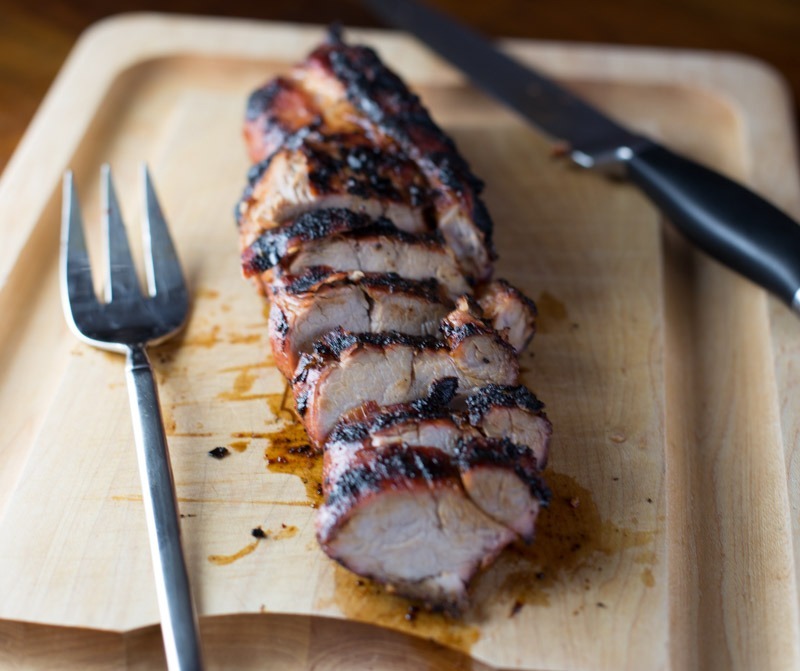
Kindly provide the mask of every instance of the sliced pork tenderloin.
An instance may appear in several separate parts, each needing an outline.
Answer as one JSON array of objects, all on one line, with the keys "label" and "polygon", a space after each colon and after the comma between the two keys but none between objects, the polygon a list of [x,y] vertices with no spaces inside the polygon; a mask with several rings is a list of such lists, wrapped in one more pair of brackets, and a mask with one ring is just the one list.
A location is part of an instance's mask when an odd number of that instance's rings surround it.
[{"label": "sliced pork tenderloin", "polygon": [[468,605],[467,586],[476,571],[489,565],[516,536],[512,530],[492,518],[475,505],[462,486],[459,470],[447,455],[433,448],[395,446],[379,453],[367,450],[358,453],[347,470],[331,484],[325,504],[320,507],[316,520],[318,540],[326,553],[350,570],[384,584],[392,591],[421,600],[429,606],[459,613]]},{"label": "sliced pork tenderloin", "polygon": [[537,309],[535,303],[516,288],[503,279],[498,279],[482,286],[477,295],[478,302],[483,312],[483,317],[489,321],[495,330],[506,338],[518,353],[523,351],[529,344],[534,335],[536,328]]},{"label": "sliced pork tenderloin", "polygon": [[434,447],[454,455],[460,442],[471,438],[508,439],[513,443],[529,447],[535,457],[537,471],[546,468],[552,426],[544,411],[544,406],[531,391],[523,385],[505,385],[491,384],[475,389],[466,398],[457,396],[458,381],[454,378],[446,378],[432,383],[428,396],[408,403],[381,406],[371,401],[349,413],[340,420],[330,435],[325,447],[326,451],[351,451],[365,447],[379,449],[392,443]]},{"label": "sliced pork tenderloin", "polygon": [[530,447],[533,451],[538,469],[543,470],[547,464],[552,425],[544,410],[544,405],[525,385],[506,385],[490,384],[476,390],[466,398],[468,420],[471,426],[479,427],[482,434],[490,438],[506,438],[515,443]]},{"label": "sliced pork tenderloin", "polygon": [[372,219],[365,215],[342,209],[324,209],[305,213],[293,221],[264,232],[242,254],[242,265],[245,276],[259,275],[265,285],[277,274],[286,273],[294,276],[313,266],[329,268],[338,271],[360,271],[368,273],[395,273],[409,280],[435,279],[446,288],[450,298],[454,299],[471,291],[470,283],[461,270],[453,253],[436,233],[415,235],[401,231],[386,218]]},{"label": "sliced pork tenderloin", "polygon": [[417,336],[433,336],[439,332],[440,323],[452,307],[442,295],[435,280],[419,281],[406,280],[394,274],[367,274],[357,271],[350,273],[336,272],[321,268],[310,268],[298,276],[284,276],[274,281],[267,289],[271,303],[269,330],[273,353],[277,367],[288,378],[293,377],[300,355],[312,352],[314,341],[338,327],[357,333],[376,333],[390,331]]},{"label": "sliced pork tenderloin", "polygon": [[505,438],[473,437],[460,441],[453,458],[458,467],[462,483],[471,500],[483,511],[497,521],[516,532],[524,542],[530,543],[534,537],[536,521],[541,508],[548,504],[550,493],[540,476],[535,455],[530,447],[516,444]]},{"label": "sliced pork tenderloin", "polygon": [[[531,409],[530,398],[536,399],[525,387],[502,387],[494,385],[476,390],[467,400],[468,407],[476,410],[451,410],[449,404],[455,394],[455,380],[449,379],[436,382],[429,397],[407,404],[399,404],[382,408],[370,403],[336,425],[325,446],[323,491],[327,492],[338,478],[349,469],[363,450],[381,453],[396,446],[436,448],[451,459],[458,469],[465,489],[476,504],[494,519],[506,525],[528,543],[533,539],[538,512],[547,499],[547,490],[539,476],[547,454],[549,433],[540,426],[543,422],[549,430],[549,422],[543,417],[541,404]],[[498,424],[491,424],[486,432],[479,422],[493,417],[493,412],[501,413],[504,419],[517,415],[516,425],[530,428],[528,433],[518,431],[519,445],[503,435],[490,435]]]},{"label": "sliced pork tenderloin", "polygon": [[389,152],[373,146],[361,134],[344,134],[323,137],[313,132],[302,138],[297,147],[283,147],[250,170],[249,181],[238,207],[238,221],[242,251],[246,249],[265,231],[308,211],[317,209],[344,208],[364,213],[374,218],[386,216],[400,229],[413,233],[427,231],[429,227],[427,214],[428,183],[416,164],[399,152]]},{"label": "sliced pork tenderloin", "polygon": [[408,402],[425,396],[433,381],[452,376],[458,380],[459,393],[466,394],[473,389],[490,383],[511,384],[516,382],[519,370],[518,363],[512,347],[489,327],[468,321],[464,325],[456,310],[443,319],[443,339],[406,336],[395,333],[371,334],[352,334],[339,330],[325,336],[315,344],[315,353],[301,357],[292,386],[297,408],[313,443],[320,449],[339,418],[370,400],[383,405]]}]

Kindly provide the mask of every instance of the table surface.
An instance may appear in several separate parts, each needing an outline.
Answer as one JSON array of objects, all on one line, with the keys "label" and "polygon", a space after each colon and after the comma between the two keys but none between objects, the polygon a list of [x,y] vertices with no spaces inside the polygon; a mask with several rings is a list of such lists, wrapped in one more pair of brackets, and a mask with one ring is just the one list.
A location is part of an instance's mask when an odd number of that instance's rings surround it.
[{"label": "table surface", "polygon": [[[431,0],[433,4],[489,35],[570,41],[734,51],[754,56],[774,66],[787,80],[796,101],[800,99],[800,49],[796,48],[800,30],[800,3],[794,0],[675,0],[646,3],[641,0],[556,0],[536,2],[529,0]],[[119,0],[111,4],[100,0],[74,0],[70,3],[48,0],[32,3],[21,0],[0,0],[0,127],[0,171],[5,166],[52,81],[81,32],[92,23],[114,13],[136,11],[156,11],[246,17],[257,19],[324,23],[339,20],[350,26],[381,26],[356,0],[306,0],[291,2],[270,0],[254,3],[241,0],[168,0]]]}]

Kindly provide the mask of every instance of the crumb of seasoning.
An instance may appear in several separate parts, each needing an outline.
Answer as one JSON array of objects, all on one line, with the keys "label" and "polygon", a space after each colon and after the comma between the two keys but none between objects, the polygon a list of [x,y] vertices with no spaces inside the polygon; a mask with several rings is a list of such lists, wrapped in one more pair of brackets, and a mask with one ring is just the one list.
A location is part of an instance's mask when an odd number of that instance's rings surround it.
[{"label": "crumb of seasoning", "polygon": [[545,573],[543,572],[537,572],[535,575],[536,579],[539,580],[543,580],[545,577]]},{"label": "crumb of seasoning", "polygon": [[356,585],[360,587],[362,587],[365,585],[365,581],[361,579],[357,579],[359,580],[356,580]]},{"label": "crumb of seasoning", "polygon": [[515,600],[511,608],[509,615],[509,617],[514,617],[519,613],[522,608],[524,604],[519,600]]},{"label": "crumb of seasoning", "polygon": [[403,618],[407,621],[412,622],[416,620],[419,610],[419,606],[410,605]]},{"label": "crumb of seasoning", "polygon": [[208,452],[209,455],[216,459],[222,459],[227,457],[230,453],[227,447],[221,446],[217,446]]},{"label": "crumb of seasoning", "polygon": [[619,477],[613,477],[612,480],[615,481],[619,481]]},{"label": "crumb of seasoning", "polygon": [[267,539],[267,533],[259,526],[251,530],[251,534],[254,538],[259,539]]},{"label": "crumb of seasoning", "polygon": [[572,497],[569,502],[569,505],[573,508],[578,508],[580,504],[580,499],[577,497]]},{"label": "crumb of seasoning", "polygon": [[652,498],[649,498],[648,496],[647,501],[648,503],[652,503],[653,502]]},{"label": "crumb of seasoning", "polygon": [[597,602],[596,606],[599,608],[603,608],[603,609],[607,608],[606,604],[605,604],[602,602]]}]

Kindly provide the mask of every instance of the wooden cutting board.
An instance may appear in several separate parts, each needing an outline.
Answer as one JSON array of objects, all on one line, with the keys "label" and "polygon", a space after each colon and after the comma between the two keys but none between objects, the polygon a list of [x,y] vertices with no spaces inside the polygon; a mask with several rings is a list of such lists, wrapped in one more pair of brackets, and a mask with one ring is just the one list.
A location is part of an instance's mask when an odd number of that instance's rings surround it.
[{"label": "wooden cutting board", "polygon": [[[101,163],[112,162],[127,223],[138,222],[136,171],[140,160],[149,162],[195,296],[189,327],[179,339],[153,352],[183,518],[184,540],[212,668],[780,669],[800,668],[797,553],[800,458],[796,456],[800,423],[793,399],[800,384],[800,323],[764,293],[686,247],[642,196],[625,184],[570,168],[551,157],[549,144],[523,122],[464,83],[463,78],[410,38],[391,33],[352,31],[352,38],[367,41],[416,88],[487,184],[486,198],[497,225],[498,272],[538,300],[541,330],[522,361],[525,382],[545,400],[555,429],[548,479],[555,495],[533,548],[512,548],[474,583],[472,608],[461,621],[408,610],[408,603],[338,568],[315,546],[313,520],[319,464],[291,449],[304,443],[267,344],[265,303],[239,276],[233,210],[248,168],[239,131],[248,92],[299,59],[322,38],[322,28],[152,15],[134,15],[103,22],[85,35],[69,59],[0,182],[0,310],[0,414],[0,665],[51,668],[150,668],[164,664],[121,358],[80,345],[66,330],[59,305],[57,263],[61,173],[74,169],[95,259],[100,259],[98,176]],[[550,72],[633,126],[755,187],[797,216],[800,204],[789,104],[781,82],[760,64],[734,56],[509,41],[513,54]],[[223,461],[207,455],[217,445],[231,450]],[[257,542],[250,531],[260,525],[269,538]]]}]

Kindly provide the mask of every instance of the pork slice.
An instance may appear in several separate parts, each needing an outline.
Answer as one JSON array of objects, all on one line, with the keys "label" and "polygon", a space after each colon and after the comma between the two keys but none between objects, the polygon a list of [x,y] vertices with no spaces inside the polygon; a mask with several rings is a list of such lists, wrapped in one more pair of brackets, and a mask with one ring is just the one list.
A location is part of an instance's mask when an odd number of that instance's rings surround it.
[{"label": "pork slice", "polygon": [[537,309],[535,303],[516,288],[503,279],[498,279],[483,286],[477,295],[478,302],[483,311],[483,316],[492,324],[493,328],[506,338],[519,354],[527,347],[534,335],[536,328]]},{"label": "pork slice", "polygon": [[275,78],[253,92],[248,99],[243,132],[248,153],[253,164],[262,161],[283,147],[298,143],[309,132],[314,131],[322,135],[349,134],[363,132],[360,125],[354,122],[350,104],[331,101],[320,108],[320,100],[309,94],[305,87],[300,85],[291,75]]},{"label": "pork slice", "polygon": [[549,503],[550,493],[540,476],[536,458],[530,447],[516,444],[505,438],[468,437],[460,441],[455,451],[454,460],[457,465],[462,483],[471,500],[486,514],[515,532],[526,542],[531,542],[534,537],[536,521],[541,508]]},{"label": "pork slice", "polygon": [[[365,229],[378,231],[391,230],[400,231],[386,218],[375,220],[363,214],[343,208],[326,208],[305,212],[296,218],[278,226],[263,231],[255,241],[246,248],[242,254],[242,268],[246,277],[261,274],[295,257],[309,243],[320,240],[328,241],[344,234],[353,233]],[[290,274],[295,274],[309,266],[330,266],[337,270],[357,270],[361,268],[335,268],[329,263],[308,263],[304,267],[287,269]],[[273,277],[269,275],[263,279],[269,281]]]},{"label": "pork slice", "polygon": [[449,454],[455,454],[459,442],[469,438],[507,439],[516,444],[530,448],[536,460],[536,469],[542,470],[546,468],[552,425],[544,411],[544,405],[525,385],[505,385],[491,384],[475,389],[465,398],[457,395],[458,381],[453,377],[432,382],[428,396],[408,403],[381,406],[371,401],[343,416],[328,438],[326,449],[354,450],[366,446],[379,449],[393,443],[436,447]]},{"label": "pork slice", "polygon": [[446,609],[455,613],[462,611],[467,605],[467,584],[478,570],[489,565],[504,547],[515,539],[514,532],[485,513],[474,504],[463,488],[458,470],[447,456],[433,448],[410,448],[396,446],[381,453],[363,450],[330,486],[324,505],[319,509],[316,521],[318,541],[328,555],[352,571],[385,584],[392,591],[421,600],[429,607]]},{"label": "pork slice", "polygon": [[316,340],[338,327],[357,333],[392,331],[409,335],[432,336],[438,334],[441,321],[450,309],[449,303],[443,299],[436,281],[410,281],[393,274],[342,273],[318,268],[310,268],[298,276],[284,276],[269,285],[268,292],[271,301],[269,334],[274,357],[278,368],[288,379],[292,377],[301,354],[311,352]]},{"label": "pork slice", "polygon": [[416,165],[401,153],[385,151],[370,144],[362,134],[349,134],[324,136],[311,132],[299,140],[295,145],[283,147],[250,170],[249,183],[238,205],[238,221],[242,251],[246,250],[263,232],[308,211],[318,209],[343,208],[366,214],[373,218],[387,216],[399,228],[413,233],[428,230],[425,208],[428,201],[428,183]]},{"label": "pork slice", "polygon": [[494,384],[490,384],[474,391],[466,400],[469,425],[479,427],[484,436],[492,438],[505,438],[511,441],[531,448],[536,459],[537,468],[543,470],[547,464],[552,425],[544,410],[544,404],[524,385],[509,386]]},{"label": "pork slice", "polygon": [[362,214],[338,208],[316,210],[304,213],[294,220],[263,232],[242,254],[242,268],[245,276],[259,276],[264,285],[270,283],[276,274],[284,273],[296,275],[311,267],[326,267],[336,271],[356,271],[380,273],[395,273],[409,280],[436,279],[446,290],[452,300],[471,291],[470,280],[463,274],[453,253],[437,233],[411,234],[400,230],[386,217],[374,220]]},{"label": "pork slice", "polygon": [[[454,380],[441,380],[435,384],[429,397],[411,403],[382,407],[370,403],[350,417],[340,421],[330,435],[324,449],[324,490],[346,470],[363,450],[381,453],[396,446],[436,448],[453,460],[459,471],[463,486],[476,505],[493,518],[507,526],[528,543],[533,539],[538,511],[547,501],[547,490],[539,475],[545,461],[550,432],[549,422],[542,415],[542,406],[524,387],[504,387],[493,385],[476,390],[467,400],[467,410],[451,410],[449,404],[455,393]],[[509,427],[508,436],[502,431]]]},{"label": "pork slice", "polygon": [[289,272],[296,273],[310,266],[327,266],[337,270],[359,270],[365,272],[391,272],[410,280],[435,279],[447,292],[449,298],[453,300],[471,291],[469,279],[463,274],[451,249],[437,240],[435,236],[423,235],[414,236],[402,233],[379,232],[366,229],[353,234],[339,236],[326,240],[319,240],[305,245],[292,259],[287,268]]},{"label": "pork slice", "polygon": [[[370,401],[385,405],[407,402],[424,397],[433,381],[448,377],[456,378],[460,394],[466,394],[473,389],[490,383],[514,384],[518,376],[518,363],[512,347],[491,329],[470,324],[467,328],[448,326],[443,332],[444,340],[407,336],[395,333],[369,334],[352,334],[339,330],[326,335],[318,343],[314,354],[301,357],[293,384],[296,405],[313,443],[320,448],[340,417]],[[452,312],[442,322],[451,318]]]}]

